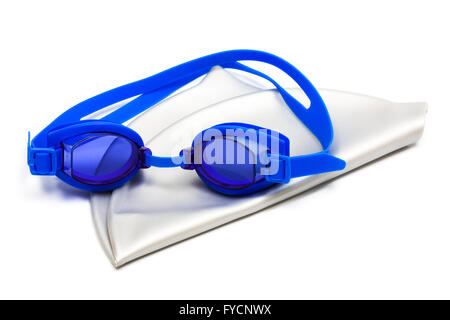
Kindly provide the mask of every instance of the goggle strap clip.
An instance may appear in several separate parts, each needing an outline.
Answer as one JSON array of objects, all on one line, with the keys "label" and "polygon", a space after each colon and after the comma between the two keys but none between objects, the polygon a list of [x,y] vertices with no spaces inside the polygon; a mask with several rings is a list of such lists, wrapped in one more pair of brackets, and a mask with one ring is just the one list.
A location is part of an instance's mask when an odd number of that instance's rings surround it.
[{"label": "goggle strap clip", "polygon": [[55,175],[58,170],[62,167],[63,160],[62,153],[62,149],[60,146],[52,148],[39,148],[31,146],[30,138],[30,134],[28,131],[27,163],[30,169],[31,174],[36,175]]}]

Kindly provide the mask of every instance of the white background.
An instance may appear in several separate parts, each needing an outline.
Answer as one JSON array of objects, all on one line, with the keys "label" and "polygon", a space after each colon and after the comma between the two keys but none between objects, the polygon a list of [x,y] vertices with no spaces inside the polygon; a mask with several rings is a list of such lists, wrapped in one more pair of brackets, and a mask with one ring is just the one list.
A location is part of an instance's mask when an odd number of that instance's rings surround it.
[{"label": "white background", "polygon": [[[0,298],[450,298],[450,259],[449,160],[450,82],[450,25],[448,1],[259,1],[72,1],[1,1],[0,9],[1,176],[0,211]],[[424,135],[418,144],[269,209],[153,254],[116,271],[108,261],[95,235],[87,194],[43,185],[41,180],[28,174],[26,163],[26,137],[28,129],[35,134],[64,110],[82,100],[111,88],[145,77],[179,63],[213,52],[237,48],[259,49],[277,54],[300,68],[316,86],[363,93],[399,102],[427,101],[429,106]]]}]

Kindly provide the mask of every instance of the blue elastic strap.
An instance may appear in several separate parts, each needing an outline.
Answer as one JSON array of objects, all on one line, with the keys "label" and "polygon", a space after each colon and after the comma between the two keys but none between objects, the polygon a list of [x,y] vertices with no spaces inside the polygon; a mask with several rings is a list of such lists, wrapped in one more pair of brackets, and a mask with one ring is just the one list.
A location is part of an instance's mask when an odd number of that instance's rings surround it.
[{"label": "blue elastic strap", "polygon": [[156,90],[151,91],[141,95],[135,99],[124,105],[117,110],[100,119],[106,121],[110,121],[118,123],[123,123],[153,106],[169,96],[177,90],[181,88],[190,82],[194,80],[207,73],[210,69],[204,70],[187,75],[178,81],[167,85]]},{"label": "blue elastic strap", "polygon": [[[317,111],[311,111],[305,107],[274,80],[263,73],[237,62],[225,64],[222,67],[244,71],[261,77],[271,82],[277,89],[288,106],[294,113],[312,132],[318,139],[325,151],[328,151],[331,145],[332,141],[329,137],[330,132],[324,131],[323,128],[323,121],[328,118],[330,122],[330,128],[332,128],[331,123],[328,113],[320,115]],[[315,112],[315,114],[311,113]],[[314,109],[317,110],[321,109]]]},{"label": "blue elastic strap", "polygon": [[[213,66],[242,61],[255,61],[264,62],[277,67],[291,77],[303,90],[310,100],[311,104],[308,110],[301,115],[301,120],[306,123],[308,127],[317,137],[325,149],[331,143],[333,135],[331,123],[324,103],[316,89],[302,73],[288,62],[272,54],[254,50],[231,50],[210,55],[193,60],[174,67],[147,78],[113,89],[83,101],[65,112],[55,120],[34,139],[33,144],[38,145],[46,145],[46,133],[55,127],[73,123],[90,114],[120,101],[150,92],[155,92],[167,86],[178,87],[176,83],[182,82],[208,72]],[[298,101],[288,94],[284,94],[283,98],[289,107],[295,109],[300,106],[304,108]],[[123,115],[115,119],[122,123],[131,117]],[[164,95],[154,94],[160,98],[152,100],[157,102],[161,100]],[[141,106],[136,110],[143,110]],[[130,107],[126,109],[132,111]],[[164,94],[167,95],[169,91]]]}]

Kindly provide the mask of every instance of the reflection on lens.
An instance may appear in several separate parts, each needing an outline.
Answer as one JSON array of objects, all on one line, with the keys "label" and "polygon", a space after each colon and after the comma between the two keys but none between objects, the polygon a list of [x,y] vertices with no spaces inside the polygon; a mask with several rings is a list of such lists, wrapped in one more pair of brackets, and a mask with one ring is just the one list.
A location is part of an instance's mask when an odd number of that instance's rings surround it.
[{"label": "reflection on lens", "polygon": [[139,159],[138,157],[139,151],[135,143],[124,137],[116,135],[104,134],[90,137],[81,141],[73,147],[71,155],[71,176],[75,179],[86,184],[95,185],[103,185],[117,182],[125,177],[137,168]]},{"label": "reflection on lens", "polygon": [[[194,165],[198,174],[209,182],[222,188],[238,190],[249,186],[255,183],[255,155],[249,150],[247,146],[233,140],[219,138],[212,141],[204,142],[202,146],[203,154],[203,159],[202,163]],[[211,147],[214,142],[215,148]]]}]

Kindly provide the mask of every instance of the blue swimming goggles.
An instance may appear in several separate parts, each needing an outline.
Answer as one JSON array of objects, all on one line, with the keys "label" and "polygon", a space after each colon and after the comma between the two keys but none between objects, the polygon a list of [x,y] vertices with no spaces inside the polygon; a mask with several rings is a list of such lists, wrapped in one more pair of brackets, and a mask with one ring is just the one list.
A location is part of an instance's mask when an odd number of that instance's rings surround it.
[{"label": "blue swimming goggles", "polygon": [[[213,54],[184,63],[147,78],[105,92],[82,102],[67,110],[44,129],[31,142],[28,137],[28,164],[32,175],[55,175],[74,187],[94,192],[111,190],[120,187],[132,178],[141,168],[158,167],[180,167],[184,169],[193,169],[208,186],[221,193],[231,195],[249,194],[266,188],[276,183],[288,183],[292,178],[345,169],[345,161],[328,154],[333,138],[332,123],[325,105],[319,93],[303,74],[288,62],[272,54],[253,50],[233,50]],[[181,151],[179,156],[169,157],[155,157],[135,131],[122,124],[159,102],[186,84],[207,73],[214,66],[239,70],[264,78],[275,86],[287,105],[316,137],[324,150],[310,155],[289,156],[289,138],[272,130],[242,123],[229,123],[219,124],[200,133],[195,139],[191,147]],[[238,61],[257,61],[270,64],[285,72],[303,89],[310,101],[310,107],[306,108],[270,77]],[[131,97],[136,98],[101,119],[81,120],[85,116]]]}]

